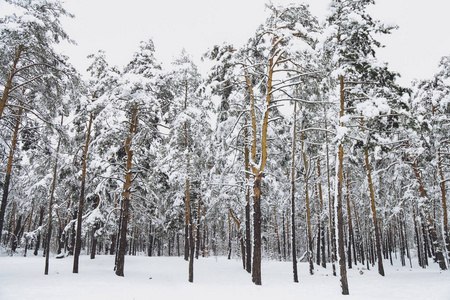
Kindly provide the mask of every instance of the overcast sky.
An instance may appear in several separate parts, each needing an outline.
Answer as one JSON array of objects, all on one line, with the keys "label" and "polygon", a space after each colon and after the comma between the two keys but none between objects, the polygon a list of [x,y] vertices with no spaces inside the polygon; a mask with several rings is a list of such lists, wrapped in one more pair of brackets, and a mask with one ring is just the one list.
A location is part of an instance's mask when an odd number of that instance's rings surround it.
[{"label": "overcast sky", "polygon": [[[158,59],[166,65],[185,48],[197,60],[209,48],[216,44],[227,42],[238,46],[243,44],[254,32],[258,25],[264,21],[266,14],[264,0],[124,0],[65,0],[65,7],[76,15],[75,19],[65,20],[63,24],[71,37],[78,45],[64,48],[65,53],[70,56],[74,65],[83,73],[87,67],[86,55],[105,49],[110,64],[121,66],[127,63],[137,49],[140,41],[152,38],[155,44]],[[371,9],[373,16],[386,22],[398,24],[401,28],[382,40],[387,46],[379,52],[379,57],[388,63],[392,69],[401,73],[403,78],[401,82],[407,84],[412,78],[424,78],[432,76],[436,71],[439,58],[445,55],[450,55],[450,16],[450,0],[377,0],[375,6]],[[329,0],[307,0],[299,2],[309,3],[313,13],[322,19],[326,12]],[[290,3],[294,0],[273,0],[273,3]]]}]

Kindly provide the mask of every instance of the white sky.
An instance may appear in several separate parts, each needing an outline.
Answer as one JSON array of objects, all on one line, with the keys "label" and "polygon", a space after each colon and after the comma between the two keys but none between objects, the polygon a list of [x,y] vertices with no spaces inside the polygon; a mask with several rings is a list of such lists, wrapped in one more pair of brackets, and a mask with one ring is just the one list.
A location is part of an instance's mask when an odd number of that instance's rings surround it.
[{"label": "white sky", "polygon": [[[265,20],[265,0],[113,0],[65,0],[65,7],[77,16],[73,20],[63,20],[64,27],[71,37],[78,45],[64,48],[64,53],[71,57],[72,63],[83,73],[87,67],[86,55],[105,49],[110,64],[121,66],[127,63],[137,49],[140,41],[152,38],[155,44],[158,59],[164,64],[168,64],[185,48],[196,60],[213,45],[228,42],[238,46],[243,44],[254,32],[258,25]],[[374,18],[399,25],[400,29],[382,40],[387,46],[379,52],[379,57],[388,63],[392,69],[402,74],[402,83],[407,84],[414,78],[425,78],[435,74],[440,57],[450,54],[450,16],[450,1],[446,0],[378,0],[372,9]],[[305,0],[310,6],[312,12],[320,18],[324,16],[329,0]],[[290,3],[294,0],[273,0],[274,3]]]}]

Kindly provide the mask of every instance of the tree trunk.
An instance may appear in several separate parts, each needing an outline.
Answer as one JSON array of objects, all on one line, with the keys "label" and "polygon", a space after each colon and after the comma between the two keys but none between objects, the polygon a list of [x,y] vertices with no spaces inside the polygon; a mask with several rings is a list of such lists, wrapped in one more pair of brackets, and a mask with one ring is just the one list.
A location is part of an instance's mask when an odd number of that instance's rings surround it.
[{"label": "tree trunk", "polygon": [[[251,274],[252,265],[252,261],[251,256],[252,258],[251,241],[251,218],[250,214],[251,214],[250,192],[250,188],[246,185],[246,193],[245,198],[246,196],[245,217],[245,231],[246,253],[246,271]],[[250,156],[249,149],[247,144],[244,145],[245,167],[245,171],[246,183],[248,183],[250,177],[249,156]],[[245,122],[244,135],[246,141],[248,137],[247,123]]]},{"label": "tree trunk", "polygon": [[[245,258],[246,254],[245,249],[244,239],[243,235],[241,231],[241,225],[240,221],[236,218],[231,208],[229,210],[229,215],[234,221],[238,230],[238,237],[240,241],[241,251],[243,266],[244,270],[246,267],[246,262]],[[231,245],[230,248],[231,250]]]},{"label": "tree trunk", "polygon": [[18,134],[19,130],[23,111],[22,107],[20,107],[17,112],[16,121],[15,123],[13,137],[9,153],[8,160],[3,188],[2,200],[0,210],[0,244],[1,242],[4,220],[9,193],[9,188],[11,177],[14,156],[16,149],[18,138]]},{"label": "tree trunk", "polygon": [[127,228],[129,217],[129,206],[131,195],[132,173],[132,164],[133,150],[131,150],[131,145],[134,134],[136,133],[138,120],[137,112],[137,108],[133,106],[130,126],[129,135],[126,140],[125,144],[125,148],[127,155],[126,171],[125,180],[122,196],[123,196],[121,210],[122,212],[120,220],[119,245],[117,253],[117,263],[115,273],[118,276],[124,276],[124,259],[127,249]]},{"label": "tree trunk", "polygon": [[80,193],[80,197],[79,202],[77,223],[76,240],[74,255],[73,273],[78,273],[79,263],[79,257],[81,250],[81,241],[82,219],[84,202],[85,194],[86,170],[87,160],[87,154],[90,140],[91,128],[93,120],[93,115],[91,112],[88,125],[86,141],[84,147],[83,156],[82,173]]},{"label": "tree trunk", "polygon": [[297,102],[294,102],[294,116],[293,129],[292,146],[291,181],[291,216],[292,230],[291,228],[292,234],[292,250],[293,272],[293,279],[295,283],[299,283],[298,276],[298,272],[296,252],[296,235],[295,212],[295,178],[296,174],[295,169],[295,163],[296,141],[296,122],[297,124],[296,116],[296,112]]},{"label": "tree trunk", "polygon": [[228,215],[228,260],[232,259],[231,258],[232,249],[231,234],[232,227],[231,226],[231,218],[230,216],[231,212],[229,212]]},{"label": "tree trunk", "polygon": [[383,264],[383,257],[381,251],[381,243],[380,230],[378,224],[377,214],[376,209],[374,192],[372,179],[371,170],[369,159],[369,154],[367,149],[363,152],[365,152],[365,161],[366,171],[369,188],[372,214],[375,233],[376,254],[378,263],[378,272],[381,276],[385,276]]},{"label": "tree trunk", "polygon": [[[38,255],[39,247],[40,247],[41,235],[41,229],[39,229],[38,233],[37,236],[34,253],[32,253],[36,256]],[[43,206],[40,208],[39,219],[38,226],[39,228],[42,226],[43,220],[44,211],[44,207]]]},{"label": "tree trunk", "polygon": [[[324,117],[325,131],[326,153],[327,180],[328,201],[329,215],[329,247],[331,250],[331,260],[333,276],[337,276],[336,269],[336,264],[335,264],[337,256],[336,237],[334,225],[335,225],[335,210],[334,199],[331,194],[331,187],[330,164],[329,152],[328,137],[328,130],[327,113],[326,104],[324,104]],[[341,91],[341,105],[343,105],[343,94]],[[341,110],[343,114],[343,110],[341,109]],[[331,247],[330,246],[331,242]]]},{"label": "tree trunk", "polygon": [[17,49],[13,63],[11,67],[10,71],[0,102],[0,119],[2,118],[2,114],[6,105],[7,100],[9,96],[10,91],[12,87],[12,81],[14,77],[16,74],[17,65],[23,50],[24,50],[24,45],[19,45]]},{"label": "tree trunk", "polygon": [[[346,177],[346,183],[347,181],[346,188],[347,191],[346,196],[347,207],[348,225],[348,245],[347,252],[348,264],[348,268],[351,269],[352,267],[352,247],[354,253],[355,251],[354,234],[353,230],[352,221],[351,211],[350,196],[350,181],[349,172],[347,172]],[[354,259],[355,265],[357,264],[356,257],[356,255],[354,255]]]},{"label": "tree trunk", "polygon": [[273,209],[274,215],[274,221],[275,227],[274,225],[275,232],[277,243],[278,258],[281,262],[281,256],[282,258],[281,251],[281,246],[279,234],[277,220],[276,212],[276,208],[274,205]]},{"label": "tree trunk", "polygon": [[[435,256],[436,260],[440,266],[441,270],[447,270],[447,266],[441,245],[444,244],[439,239],[436,232],[435,223],[432,218],[428,210],[429,209],[424,208],[424,218],[427,222],[427,226],[430,232],[430,237],[434,246],[436,247]],[[419,185],[420,198],[426,198],[427,194],[422,181],[422,176],[420,172],[416,160],[412,164],[412,168],[416,178]],[[426,245],[427,243],[426,251],[429,251],[428,247],[428,243],[425,228],[424,231],[424,241]],[[424,259],[427,260],[425,252]],[[426,224],[421,224],[424,226]]]},{"label": "tree trunk", "polygon": [[304,148],[304,135],[302,132],[301,137],[301,142],[302,154],[304,166],[304,170],[305,192],[306,211],[307,219],[307,226],[308,248],[308,253],[309,269],[310,275],[314,275],[313,254],[313,242],[312,238],[311,219],[310,209],[309,188],[308,178],[309,174],[309,167],[306,155],[306,151]]},{"label": "tree trunk", "polygon": [[[349,292],[345,256],[344,233],[344,220],[342,208],[343,188],[343,166],[344,154],[343,141],[341,141],[338,147],[338,154],[337,177],[337,199],[336,208],[337,221],[338,237],[338,248],[341,282],[342,294],[348,296]],[[340,119],[342,119],[344,112],[344,80],[342,76],[339,77],[340,83]],[[342,127],[343,125],[341,122],[340,124]]]},{"label": "tree trunk", "polygon": [[[321,214],[323,213],[324,209],[323,197],[321,180],[321,175],[320,158],[318,158],[317,161],[318,184],[318,193],[320,205],[320,211],[318,215],[319,237],[320,235],[321,239],[320,241],[318,236],[318,245],[320,244],[321,245],[321,249],[320,249],[322,254],[321,259],[321,264],[323,268],[326,268],[326,263],[325,242],[325,232],[324,228]],[[317,264],[320,264],[319,250],[319,246],[317,251],[318,255]]]},{"label": "tree trunk", "polygon": [[196,241],[195,258],[198,259],[201,246],[201,227],[202,229],[201,222],[201,199],[200,192],[199,190],[198,203],[197,219],[197,223],[196,232],[197,232],[196,237]]},{"label": "tree trunk", "polygon": [[260,205],[261,197],[261,187],[262,175],[261,173],[255,177],[254,186],[254,201],[253,205],[254,211],[253,219],[254,223],[253,228],[254,226],[254,247],[253,254],[252,277],[252,281],[257,285],[262,285],[261,276],[261,254],[262,256],[261,249],[261,203]]},{"label": "tree trunk", "polygon": [[[49,267],[50,245],[52,229],[52,210],[54,195],[56,184],[57,177],[58,161],[59,152],[61,141],[61,136],[60,136],[57,144],[55,162],[53,172],[53,177],[50,197],[49,204],[48,220],[48,224],[46,240],[46,248],[45,269],[44,274],[48,276]],[[63,122],[63,114],[61,117],[61,122],[60,124],[62,128]]]},{"label": "tree trunk", "polygon": [[444,241],[446,248],[444,249],[448,252],[446,253],[450,252],[450,239],[448,223],[448,216],[446,198],[446,191],[445,180],[443,172],[441,153],[441,149],[438,149],[438,165],[440,181],[441,194],[442,208],[443,215],[442,217],[443,221]]}]

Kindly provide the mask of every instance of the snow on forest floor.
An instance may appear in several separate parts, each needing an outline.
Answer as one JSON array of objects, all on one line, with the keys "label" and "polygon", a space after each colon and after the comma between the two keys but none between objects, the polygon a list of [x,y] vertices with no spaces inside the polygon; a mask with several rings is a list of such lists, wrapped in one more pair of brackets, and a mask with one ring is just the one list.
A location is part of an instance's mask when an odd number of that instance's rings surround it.
[{"label": "snow on forest floor", "polygon": [[44,275],[44,257],[40,257],[0,256],[0,300],[31,299],[36,300],[87,299],[104,300],[129,299],[192,299],[199,300],[222,299],[245,300],[260,299],[350,299],[402,299],[415,300],[450,299],[450,271],[441,272],[435,263],[426,269],[392,266],[385,260],[386,277],[380,277],[376,269],[364,270],[362,276],[357,266],[350,270],[348,274],[350,296],[341,296],[339,277],[331,276],[331,264],[326,269],[316,266],[315,275],[310,276],[307,263],[299,263],[299,284],[294,284],[292,278],[292,266],[291,262],[263,261],[262,268],[262,286],[255,286],[251,281],[251,275],[243,270],[241,261],[236,259],[228,260],[223,257],[200,258],[194,262],[194,284],[188,282],[188,263],[180,257],[165,257],[127,256],[125,260],[125,277],[118,277],[113,273],[114,256],[98,255],[95,260],[91,260],[84,254],[80,259],[79,274],[72,274],[72,257],[61,259],[51,258],[49,276]]}]

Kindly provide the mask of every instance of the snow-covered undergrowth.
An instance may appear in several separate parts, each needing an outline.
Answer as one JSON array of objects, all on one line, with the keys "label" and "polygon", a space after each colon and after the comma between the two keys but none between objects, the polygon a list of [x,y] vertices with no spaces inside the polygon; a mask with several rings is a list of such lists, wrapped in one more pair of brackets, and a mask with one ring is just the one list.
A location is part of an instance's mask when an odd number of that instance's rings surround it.
[{"label": "snow-covered undergrowth", "polygon": [[376,269],[366,270],[357,266],[349,271],[349,280],[350,296],[340,295],[339,277],[332,277],[330,264],[327,269],[316,266],[315,275],[310,276],[307,263],[299,263],[300,284],[292,283],[292,266],[291,262],[264,261],[262,268],[263,286],[255,286],[251,281],[251,276],[243,270],[241,261],[217,257],[201,258],[195,261],[194,283],[188,283],[188,263],[179,257],[165,257],[127,256],[125,264],[125,278],[118,277],[113,273],[114,256],[99,256],[94,260],[90,260],[88,256],[81,256],[79,274],[72,274],[72,258],[61,259],[51,258],[49,276],[44,275],[44,258],[31,256],[27,257],[0,257],[0,300],[16,300],[91,299],[101,300],[130,299],[194,299],[198,300],[225,299],[274,299],[278,300],[285,299],[398,299],[450,299],[450,272],[441,272],[435,264],[426,269],[395,266],[391,266],[385,261],[386,277],[378,276]]}]

